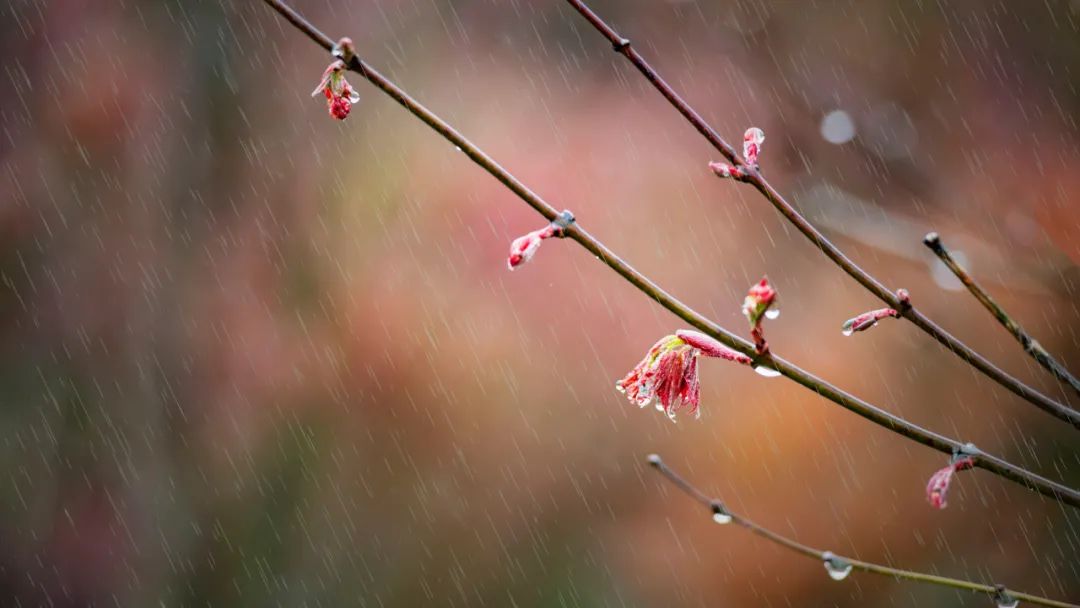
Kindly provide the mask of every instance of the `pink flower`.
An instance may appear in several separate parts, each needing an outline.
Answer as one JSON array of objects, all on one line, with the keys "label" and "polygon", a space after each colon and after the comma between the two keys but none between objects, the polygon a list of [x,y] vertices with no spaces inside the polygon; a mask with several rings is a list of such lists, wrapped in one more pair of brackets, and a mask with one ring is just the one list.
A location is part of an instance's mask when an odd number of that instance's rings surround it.
[{"label": "pink flower", "polygon": [[744,132],[743,153],[744,161],[748,166],[755,167],[758,165],[758,160],[765,137],[764,133],[760,128],[752,127]]},{"label": "pink flower", "polygon": [[323,94],[327,100],[329,114],[336,119],[343,120],[348,116],[352,105],[359,101],[359,94],[346,80],[344,74],[347,68],[345,62],[339,59],[332,62],[325,70],[321,82],[311,95],[314,97]]},{"label": "pink flower", "polygon": [[666,336],[655,343],[642,360],[622,379],[616,383],[616,389],[625,394],[632,403],[645,407],[655,399],[657,409],[665,412],[670,419],[674,420],[676,411],[688,406],[690,412],[699,417],[700,385],[698,374],[698,359],[702,354],[748,365],[752,363],[751,359],[726,347],[707,335],[692,330],[680,330],[674,335]]},{"label": "pink flower", "polygon": [[943,509],[947,506],[946,497],[953,475],[958,471],[970,469],[975,466],[974,458],[969,456],[954,457],[950,464],[934,473],[930,478],[926,488],[927,499],[936,509]]},{"label": "pink flower", "polygon": [[549,224],[548,226],[528,233],[516,239],[511,243],[510,252],[508,259],[508,269],[513,270],[518,266],[530,261],[539,248],[543,240],[551,237],[556,234],[557,227],[553,224]]},{"label": "pink flower", "polygon": [[856,332],[864,331],[876,325],[879,320],[888,317],[899,318],[899,312],[891,308],[886,308],[863,313],[844,322],[842,326],[842,331],[844,335],[849,336]]}]

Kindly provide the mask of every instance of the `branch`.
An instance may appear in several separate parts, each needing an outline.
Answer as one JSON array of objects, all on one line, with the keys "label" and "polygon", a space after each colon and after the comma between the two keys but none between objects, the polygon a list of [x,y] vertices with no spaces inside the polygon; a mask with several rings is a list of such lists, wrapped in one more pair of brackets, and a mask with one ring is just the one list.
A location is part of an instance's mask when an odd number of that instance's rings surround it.
[{"label": "branch", "polygon": [[[566,227],[562,235],[574,240],[646,295],[689,324],[727,346],[778,371],[786,377],[876,424],[912,440],[950,455],[962,449],[961,442],[929,431],[860,399],[783,359],[770,354],[759,356],[751,343],[722,328],[665,291],[615,254],[576,222]],[[348,66],[407,109],[415,116],[455,145],[471,159],[549,221],[555,221],[560,214],[549,204],[452,127],[358,57],[352,56]],[[1080,492],[993,456],[980,452],[973,456],[975,466],[1074,507],[1080,507]],[[263,0],[328,52],[333,46],[332,40],[280,0]]]},{"label": "branch", "polygon": [[1011,317],[974,279],[953,257],[949,251],[941,242],[937,232],[931,232],[924,237],[924,242],[967,288],[971,293],[1019,342],[1027,353],[1059,380],[1071,386],[1076,393],[1080,396],[1080,381],[1073,375],[1058,361],[1054,358]]},{"label": "branch", "polygon": [[717,523],[733,522],[770,541],[792,551],[823,562],[830,575],[839,580],[846,577],[851,570],[875,574],[897,579],[937,585],[986,594],[996,599],[1004,599],[1008,597],[1028,603],[1053,607],[1080,608],[1074,605],[1007,589],[999,585],[986,585],[970,581],[899,569],[836,555],[830,552],[809,547],[762,526],[742,516],[731,512],[721,501],[709,497],[665,464],[657,454],[648,456],[648,463],[680,490],[709,509]]},{"label": "branch", "polygon": [[581,0],[567,0],[570,5],[611,42],[615,50],[627,58],[705,139],[740,171],[740,180],[752,184],[776,209],[833,262],[874,295],[965,361],[1009,390],[1048,413],[1080,429],[1080,413],[1033,389],[994,365],[913,307],[902,303],[896,295],[852,261],[801,215],[761,174],[756,167],[743,162],[732,147],[685,101],[673,89],[631,45],[630,41],[619,34]]}]

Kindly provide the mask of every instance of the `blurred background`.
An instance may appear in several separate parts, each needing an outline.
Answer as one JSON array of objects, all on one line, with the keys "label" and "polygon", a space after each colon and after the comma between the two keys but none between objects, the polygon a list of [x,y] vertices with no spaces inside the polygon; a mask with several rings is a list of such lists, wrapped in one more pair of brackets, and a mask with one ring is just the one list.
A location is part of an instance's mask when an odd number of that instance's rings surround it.
[{"label": "blurred background", "polygon": [[[791,383],[716,360],[703,361],[703,417],[669,420],[628,403],[612,388],[656,339],[682,325],[570,241],[548,241],[530,265],[507,272],[508,243],[545,222],[434,132],[354,75],[363,98],[344,123],[329,119],[324,100],[309,97],[330,57],[261,3],[194,0],[11,0],[0,10],[0,606],[988,606],[986,597],[859,574],[835,583],[818,563],[777,548],[734,526],[720,526],[645,465],[653,451],[733,509],[804,543],[867,560],[1080,601],[1080,514],[982,471],[960,473],[944,512],[927,505],[923,486],[946,457],[877,427]],[[935,229],[1001,303],[1073,371],[1080,371],[1080,150],[1080,3],[595,0],[592,7],[611,21],[730,142],[752,125],[766,130],[763,167],[776,186],[860,264],[1009,372],[1075,407],[1079,406],[933,260],[920,238]],[[967,367],[909,324],[891,321],[847,339],[839,331],[844,319],[881,305],[821,255],[750,188],[714,178],[705,165],[717,155],[583,19],[558,0],[295,0],[294,5],[331,36],[351,35],[359,53],[661,285],[727,327],[746,334],[739,307],[749,285],[766,273],[779,290],[782,315],[766,327],[774,351],[894,413],[1071,485],[1080,487],[1080,451],[1075,432]]]}]

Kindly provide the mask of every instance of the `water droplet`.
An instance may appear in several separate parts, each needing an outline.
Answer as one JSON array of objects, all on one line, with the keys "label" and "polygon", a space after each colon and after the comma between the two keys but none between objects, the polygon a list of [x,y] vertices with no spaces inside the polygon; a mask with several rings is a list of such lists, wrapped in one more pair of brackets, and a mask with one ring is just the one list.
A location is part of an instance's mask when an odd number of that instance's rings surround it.
[{"label": "water droplet", "polygon": [[780,315],[780,310],[776,308],[771,308],[765,312],[765,318],[772,320],[777,319]]},{"label": "water droplet", "polygon": [[711,505],[712,513],[713,513],[712,518],[714,522],[721,525],[730,523],[733,519],[733,517],[719,501],[713,501]]},{"label": "water droplet", "polygon": [[463,149],[459,146],[455,146],[456,151],[461,152],[462,150]]},{"label": "water droplet", "polygon": [[1000,585],[996,585],[993,595],[993,599],[997,608],[1016,608],[1019,604],[1019,600],[1015,598],[1008,593],[1004,586]]},{"label": "water droplet", "polygon": [[848,337],[853,335],[853,331],[854,330],[849,327],[845,327],[841,329],[843,335]]},{"label": "water droplet", "polygon": [[360,100],[360,95],[358,91],[354,89],[350,89],[349,100],[351,104],[357,104]]},{"label": "water droplet", "polygon": [[825,552],[823,556],[823,561],[825,569],[832,580],[838,581],[843,580],[851,573],[853,566],[845,560],[836,556],[830,552]]},{"label": "water droplet", "polygon": [[781,373],[775,369],[772,368],[765,365],[757,365],[753,367],[755,372],[761,376],[769,378],[776,377],[781,375]]}]

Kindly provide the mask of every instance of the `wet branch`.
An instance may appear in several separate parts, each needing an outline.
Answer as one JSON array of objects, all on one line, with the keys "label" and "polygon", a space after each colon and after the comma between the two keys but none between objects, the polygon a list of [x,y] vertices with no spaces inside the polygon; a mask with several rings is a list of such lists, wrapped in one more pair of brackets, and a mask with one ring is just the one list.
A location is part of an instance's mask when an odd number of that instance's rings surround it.
[{"label": "wet branch", "polygon": [[974,279],[955,259],[941,242],[939,236],[935,231],[924,237],[924,242],[965,286],[976,299],[1016,338],[1028,354],[1059,380],[1069,385],[1080,396],[1080,381],[1053,357],[1012,318]]},{"label": "wet branch", "polygon": [[566,1],[610,41],[616,51],[626,57],[694,128],[731,163],[743,172],[740,180],[751,184],[790,222],[832,261],[870,292],[969,364],[1014,393],[1046,412],[1080,429],[1080,413],[1042,394],[999,368],[939,326],[908,303],[902,302],[898,296],[857,265],[802,216],[761,174],[758,169],[743,162],[732,147],[675,91],[631,45],[630,40],[620,35],[581,0]]},{"label": "wet branch", "polygon": [[1004,598],[1005,594],[1015,600],[1043,606],[1080,608],[1076,605],[1011,590],[999,585],[987,585],[970,581],[899,569],[841,556],[807,546],[732,512],[719,500],[711,498],[667,466],[657,454],[648,456],[648,463],[680,490],[709,509],[716,521],[726,523],[733,522],[770,541],[792,551],[822,562],[840,578],[845,578],[850,570],[865,572],[902,580],[931,584],[986,594],[996,599]]},{"label": "wet branch", "polygon": [[[787,361],[772,354],[757,355],[753,344],[722,328],[665,291],[610,250],[577,223],[572,223],[563,232],[563,236],[574,240],[646,295],[695,328],[762,364],[775,369],[785,376],[831,401],[889,430],[946,454],[951,455],[962,448],[961,442],[932,432],[856,397]],[[407,109],[415,116],[456,146],[471,159],[549,221],[556,221],[559,212],[456,130],[358,57],[353,56],[348,66]],[[1051,498],[1074,507],[1080,507],[1080,492],[991,455],[979,452],[973,455],[974,465]],[[329,52],[333,46],[333,41],[280,0],[263,0],[314,41]]]}]

